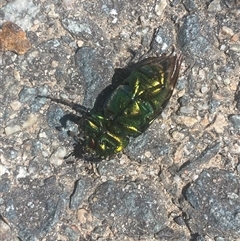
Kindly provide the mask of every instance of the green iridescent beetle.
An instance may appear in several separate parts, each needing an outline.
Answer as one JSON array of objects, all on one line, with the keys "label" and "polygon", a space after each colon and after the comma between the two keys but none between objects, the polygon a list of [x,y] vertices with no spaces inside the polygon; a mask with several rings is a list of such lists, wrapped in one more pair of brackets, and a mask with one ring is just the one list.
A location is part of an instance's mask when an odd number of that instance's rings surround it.
[{"label": "green iridescent beetle", "polygon": [[182,54],[178,55],[174,51],[169,55],[164,54],[159,57],[149,57],[137,63],[125,79],[110,87],[111,91],[103,92],[97,100],[93,108],[89,109],[65,100],[50,98],[52,100],[69,106],[83,115],[78,123],[80,133],[76,138],[80,145],[82,156],[87,155],[90,153],[92,157],[106,157],[117,153],[123,150],[128,145],[130,137],[136,137],[142,134],[161,113],[167,104],[172,94],[179,75],[182,59]]}]

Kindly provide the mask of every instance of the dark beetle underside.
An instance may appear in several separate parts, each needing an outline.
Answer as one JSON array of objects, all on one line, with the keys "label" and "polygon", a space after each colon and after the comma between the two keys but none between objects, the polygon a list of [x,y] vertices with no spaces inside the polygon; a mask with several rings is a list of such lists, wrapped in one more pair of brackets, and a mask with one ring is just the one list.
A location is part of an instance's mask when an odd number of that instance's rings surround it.
[{"label": "dark beetle underside", "polygon": [[49,98],[52,100],[69,106],[83,115],[78,124],[80,133],[78,138],[81,148],[81,153],[85,156],[89,154],[93,157],[104,157],[112,155],[121,151],[129,144],[129,137],[136,137],[142,134],[149,126],[161,113],[167,104],[171,96],[177,80],[182,61],[182,55],[178,55],[173,52],[169,55],[164,54],[159,57],[153,57],[147,58],[135,64],[131,71],[124,80],[118,80],[108,87],[108,91],[104,90],[98,97],[94,106],[91,110],[81,106],[64,100]]}]

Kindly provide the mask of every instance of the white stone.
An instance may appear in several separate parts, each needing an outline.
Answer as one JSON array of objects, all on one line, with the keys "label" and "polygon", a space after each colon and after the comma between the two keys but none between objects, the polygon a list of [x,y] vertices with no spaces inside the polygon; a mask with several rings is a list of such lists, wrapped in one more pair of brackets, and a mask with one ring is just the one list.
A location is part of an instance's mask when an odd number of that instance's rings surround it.
[{"label": "white stone", "polygon": [[37,123],[38,117],[39,116],[35,115],[31,114],[28,119],[24,122],[22,126],[24,129],[27,128],[31,127],[32,126],[36,123]]},{"label": "white stone", "polygon": [[14,125],[12,126],[7,126],[5,129],[5,134],[8,136],[17,132],[21,131],[21,126],[19,125]]},{"label": "white stone", "polygon": [[163,13],[167,5],[167,1],[165,0],[161,0],[161,1],[156,3],[155,8],[154,10],[157,16],[161,16]]},{"label": "white stone", "polygon": [[29,175],[28,174],[28,173],[25,167],[21,166],[20,166],[18,170],[18,175],[15,177],[20,178],[24,178]]},{"label": "white stone", "polygon": [[37,13],[39,12],[40,8],[35,5],[34,4],[32,0],[14,0],[16,1],[12,1],[3,7],[2,10],[4,14],[4,19],[0,24],[1,24],[6,21],[10,21],[16,23],[24,30],[30,29],[33,24],[33,21]]},{"label": "white stone", "polygon": [[6,167],[4,165],[0,164],[0,176],[1,176],[6,173],[8,172]]}]

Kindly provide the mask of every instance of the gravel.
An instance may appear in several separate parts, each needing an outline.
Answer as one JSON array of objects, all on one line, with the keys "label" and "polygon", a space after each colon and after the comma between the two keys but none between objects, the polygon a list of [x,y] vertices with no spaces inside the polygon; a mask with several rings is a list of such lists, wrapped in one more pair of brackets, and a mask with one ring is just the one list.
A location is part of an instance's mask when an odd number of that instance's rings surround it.
[{"label": "gravel", "polygon": [[[131,240],[238,240],[240,227],[239,215],[240,203],[238,190],[239,185],[240,123],[240,39],[239,24],[240,8],[239,1],[164,0],[126,1],[82,1],[66,0],[62,1],[14,0],[0,2],[0,24],[10,20],[23,29],[32,46],[25,54],[19,55],[10,51],[0,52],[0,198],[0,236],[7,240],[33,241],[38,240],[54,241],[59,240]],[[148,56],[155,56],[171,51],[173,45],[184,57],[179,79],[171,99],[165,110],[153,123],[148,130],[137,138],[133,138],[123,152],[90,165],[84,157],[75,158],[81,149],[69,132],[78,133],[78,121],[82,116],[68,107],[49,100],[48,96],[65,99],[89,108],[98,105],[99,94],[111,84],[125,78],[122,69],[130,64]]]}]

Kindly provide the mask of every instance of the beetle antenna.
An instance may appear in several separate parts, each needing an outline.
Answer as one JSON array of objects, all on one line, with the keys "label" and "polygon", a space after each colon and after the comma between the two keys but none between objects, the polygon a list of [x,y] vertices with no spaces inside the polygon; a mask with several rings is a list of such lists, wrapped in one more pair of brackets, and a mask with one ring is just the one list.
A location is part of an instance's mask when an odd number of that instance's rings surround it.
[{"label": "beetle antenna", "polygon": [[53,98],[49,96],[44,96],[38,95],[37,98],[45,98],[49,99],[54,102],[62,104],[68,106],[77,112],[81,114],[84,114],[89,113],[90,110],[87,108],[79,104],[77,104],[71,101],[64,99]]}]

